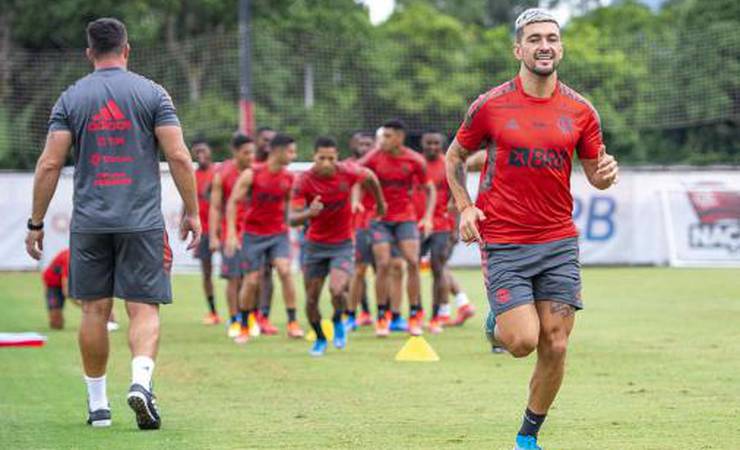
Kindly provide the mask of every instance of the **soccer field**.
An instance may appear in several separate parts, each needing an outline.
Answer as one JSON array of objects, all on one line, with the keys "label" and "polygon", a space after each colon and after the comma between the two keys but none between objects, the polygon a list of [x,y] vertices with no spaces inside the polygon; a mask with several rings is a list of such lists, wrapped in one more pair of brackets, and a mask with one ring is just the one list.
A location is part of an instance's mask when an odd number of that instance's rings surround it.
[{"label": "soccer field", "polygon": [[[131,373],[122,304],[115,305],[123,328],[113,334],[108,380],[114,426],[104,430],[86,427],[85,387],[82,378],[76,339],[79,311],[74,305],[66,305],[67,330],[48,332],[39,274],[0,274],[0,331],[42,331],[50,337],[42,349],[0,349],[0,448],[227,448],[510,449],[525,406],[528,380],[535,358],[520,360],[490,353],[481,331],[485,302],[479,271],[455,272],[478,307],[480,313],[462,329],[448,329],[439,336],[425,336],[442,358],[438,363],[398,363],[392,358],[407,338],[402,334],[378,341],[368,328],[351,335],[346,351],[329,349],[325,358],[313,359],[306,354],[310,344],[280,336],[259,338],[240,348],[227,339],[223,327],[207,327],[199,323],[205,309],[198,276],[183,275],[174,277],[175,303],[163,309],[163,334],[154,385],[163,416],[162,431],[139,432],[124,399]],[[579,313],[571,344],[565,383],[539,437],[546,449],[666,450],[671,449],[740,449],[740,273],[736,270],[641,268],[584,269],[584,311]],[[285,315],[279,297],[273,315],[282,327]],[[425,294],[429,292],[429,274],[424,274]],[[218,295],[219,306],[223,309],[223,295]]]}]

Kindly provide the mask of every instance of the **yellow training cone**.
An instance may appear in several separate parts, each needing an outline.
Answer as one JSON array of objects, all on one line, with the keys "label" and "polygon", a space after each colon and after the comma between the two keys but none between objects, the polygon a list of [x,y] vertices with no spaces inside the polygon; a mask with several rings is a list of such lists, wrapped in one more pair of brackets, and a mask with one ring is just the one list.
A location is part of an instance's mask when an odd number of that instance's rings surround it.
[{"label": "yellow training cone", "polygon": [[[321,320],[321,327],[324,334],[327,340],[329,341],[333,340],[334,336],[334,326],[332,322],[327,319]],[[309,331],[306,335],[305,339],[310,342],[314,342],[316,339],[316,334],[313,329],[309,329]]]},{"label": "yellow training cone", "polygon": [[411,336],[395,357],[395,361],[426,362],[430,362],[439,361],[440,359],[436,352],[424,338],[420,336]]}]

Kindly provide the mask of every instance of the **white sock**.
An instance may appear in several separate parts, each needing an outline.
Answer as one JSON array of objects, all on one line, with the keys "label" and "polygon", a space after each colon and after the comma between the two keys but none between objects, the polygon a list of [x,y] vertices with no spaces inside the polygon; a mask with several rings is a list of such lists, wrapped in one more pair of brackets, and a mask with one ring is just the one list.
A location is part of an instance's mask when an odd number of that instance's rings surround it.
[{"label": "white sock", "polygon": [[450,316],[451,312],[451,308],[449,304],[446,303],[441,305],[440,304],[439,315],[444,316]]},{"label": "white sock", "polygon": [[151,390],[151,382],[155,363],[149,356],[137,356],[132,359],[132,384],[139,384],[148,390]]},{"label": "white sock", "polygon": [[464,292],[459,292],[455,297],[455,301],[456,305],[458,308],[462,306],[466,305],[469,303],[469,299],[466,293]]},{"label": "white sock", "polygon": [[109,409],[109,403],[107,398],[106,375],[96,378],[85,376],[83,377],[86,383],[88,394],[89,411],[95,411],[99,409]]}]

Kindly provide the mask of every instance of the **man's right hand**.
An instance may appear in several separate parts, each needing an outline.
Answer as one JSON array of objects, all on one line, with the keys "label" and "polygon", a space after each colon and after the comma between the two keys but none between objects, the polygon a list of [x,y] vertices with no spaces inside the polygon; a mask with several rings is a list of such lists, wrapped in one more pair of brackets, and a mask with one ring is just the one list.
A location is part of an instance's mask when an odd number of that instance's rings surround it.
[{"label": "man's right hand", "polygon": [[185,241],[190,233],[191,239],[187,246],[187,250],[191,250],[197,247],[200,241],[202,232],[199,214],[188,214],[184,215],[180,224],[180,239]]},{"label": "man's right hand", "polygon": [[478,229],[478,222],[485,220],[485,216],[482,211],[473,205],[470,205],[463,210],[460,215],[460,222],[459,227],[461,239],[467,244],[470,244],[477,241],[480,245],[484,243]]},{"label": "man's right hand", "polygon": [[209,238],[209,249],[211,252],[215,252],[219,250],[221,246],[220,240],[218,236],[219,235],[211,235]]},{"label": "man's right hand", "polygon": [[312,201],[310,205],[309,206],[309,211],[310,217],[314,217],[316,216],[323,210],[324,206],[322,202],[321,201],[321,196],[316,196]]},{"label": "man's right hand", "polygon": [[237,236],[229,235],[227,239],[224,251],[227,257],[231,257],[235,255],[237,250],[239,247],[239,242]]}]

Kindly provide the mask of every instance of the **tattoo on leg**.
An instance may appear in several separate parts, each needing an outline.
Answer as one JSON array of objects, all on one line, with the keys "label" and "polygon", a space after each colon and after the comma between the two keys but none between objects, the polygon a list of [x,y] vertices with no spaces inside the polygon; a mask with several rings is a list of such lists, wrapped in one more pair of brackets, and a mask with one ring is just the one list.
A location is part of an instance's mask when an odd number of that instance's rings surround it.
[{"label": "tattoo on leg", "polygon": [[550,309],[551,314],[559,314],[561,317],[566,318],[575,315],[575,308],[572,306],[564,303],[556,302],[552,302]]}]

